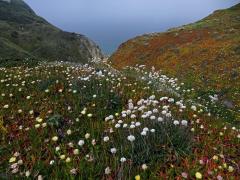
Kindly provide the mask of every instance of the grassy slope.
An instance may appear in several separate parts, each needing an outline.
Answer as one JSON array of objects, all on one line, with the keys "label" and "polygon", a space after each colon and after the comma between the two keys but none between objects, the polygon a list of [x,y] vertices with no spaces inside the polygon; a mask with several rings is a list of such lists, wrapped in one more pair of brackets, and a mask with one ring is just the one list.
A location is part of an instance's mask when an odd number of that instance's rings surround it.
[{"label": "grassy slope", "polygon": [[34,13],[29,6],[26,5],[23,1],[17,0],[13,0],[11,4],[4,2],[0,1],[0,28],[1,36],[0,34],[1,41],[5,41],[1,44],[0,55],[0,59],[11,59],[27,57],[33,57],[46,59],[51,60],[61,60],[76,61],[85,62],[91,58],[92,58],[91,48],[95,50],[97,54],[101,57],[101,52],[99,48],[93,43],[88,40],[85,36],[72,33],[64,32],[48,23],[48,22]]},{"label": "grassy slope", "polygon": [[[239,94],[240,90],[240,34],[240,4],[225,10],[220,10],[215,12],[211,15],[198,22],[170,30],[166,32],[162,33],[151,34],[140,36],[123,43],[110,59],[113,64],[116,68],[120,69],[128,65],[143,64],[147,65],[149,67],[155,66],[156,69],[160,69],[167,73],[178,77],[188,85],[192,85],[202,93],[214,92],[218,94],[221,100],[230,107],[238,111],[240,104]],[[234,108],[230,106],[233,104]]]}]

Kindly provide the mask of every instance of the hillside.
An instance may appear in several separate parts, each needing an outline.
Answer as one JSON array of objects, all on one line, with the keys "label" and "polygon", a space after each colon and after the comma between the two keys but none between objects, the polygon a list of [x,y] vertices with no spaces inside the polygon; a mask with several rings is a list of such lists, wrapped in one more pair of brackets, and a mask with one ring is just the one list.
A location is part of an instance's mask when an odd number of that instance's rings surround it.
[{"label": "hillside", "polygon": [[103,56],[99,47],[92,41],[83,35],[74,33],[65,32],[52,25],[42,18],[36,15],[32,9],[24,2],[22,0],[18,0],[4,1],[0,0],[0,59],[20,59],[24,58],[29,57],[36,59],[53,60],[58,60],[80,62],[86,62],[94,58],[102,58]]},{"label": "hillside", "polygon": [[240,4],[228,9],[215,11],[213,14],[195,23],[187,25],[177,28],[171,29],[166,32],[160,33],[148,34],[134,38],[122,44],[119,48],[110,58],[111,63],[118,69],[121,69],[127,66],[132,66],[138,64],[143,64],[150,68],[154,66],[156,70],[161,69],[164,73],[177,77],[189,87],[193,86],[197,91],[199,95],[204,96],[210,93],[215,93],[222,104],[229,109],[234,110],[239,116],[240,102],[240,45]]}]

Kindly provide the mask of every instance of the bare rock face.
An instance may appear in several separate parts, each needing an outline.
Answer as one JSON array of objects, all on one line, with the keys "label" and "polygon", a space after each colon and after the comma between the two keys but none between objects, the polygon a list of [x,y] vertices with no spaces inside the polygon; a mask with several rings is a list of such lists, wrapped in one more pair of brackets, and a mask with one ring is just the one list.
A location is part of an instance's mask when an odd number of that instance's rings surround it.
[{"label": "bare rock face", "polygon": [[103,59],[103,54],[101,50],[97,44],[85,36],[80,34],[66,32],[52,25],[44,19],[36,15],[34,11],[22,0],[0,0],[0,59],[13,59],[32,58],[42,60],[54,61],[58,60],[63,61],[69,61],[81,63],[86,63],[94,59]]}]

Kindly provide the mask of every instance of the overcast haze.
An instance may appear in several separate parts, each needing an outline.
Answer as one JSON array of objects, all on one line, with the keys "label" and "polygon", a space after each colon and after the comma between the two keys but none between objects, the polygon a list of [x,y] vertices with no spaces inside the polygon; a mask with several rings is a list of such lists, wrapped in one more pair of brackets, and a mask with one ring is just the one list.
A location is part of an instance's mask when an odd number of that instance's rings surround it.
[{"label": "overcast haze", "polygon": [[80,33],[86,35],[100,45],[104,52],[110,54],[123,42],[132,37],[146,33],[163,31],[170,28],[196,21],[206,16],[214,11],[214,10],[231,7],[239,2],[239,0],[25,0],[34,10],[39,15],[43,17],[51,23],[60,28],[67,31]]}]

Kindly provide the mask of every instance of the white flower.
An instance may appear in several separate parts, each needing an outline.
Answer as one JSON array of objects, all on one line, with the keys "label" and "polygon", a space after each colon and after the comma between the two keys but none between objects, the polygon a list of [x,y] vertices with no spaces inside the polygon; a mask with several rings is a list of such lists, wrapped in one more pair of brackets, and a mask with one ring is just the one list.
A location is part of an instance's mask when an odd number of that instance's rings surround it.
[{"label": "white flower", "polygon": [[153,129],[149,130],[153,133],[155,132],[155,129]]},{"label": "white flower", "polygon": [[155,120],[157,118],[155,116],[151,116],[150,118],[151,120]]},{"label": "white flower", "polygon": [[70,170],[70,173],[74,175],[78,174],[77,173],[77,169],[74,168]]},{"label": "white flower", "polygon": [[145,164],[143,164],[142,167],[143,170],[145,170],[149,167]]},{"label": "white flower", "polygon": [[159,122],[163,122],[163,118],[162,117],[158,117],[158,120]]},{"label": "white flower", "polygon": [[72,133],[72,132],[69,128],[67,131],[67,135],[71,135]]},{"label": "white flower", "polygon": [[86,133],[85,136],[86,139],[89,139],[90,138],[90,134],[88,133]]},{"label": "white flower", "polygon": [[52,159],[49,164],[52,165],[55,163],[54,159],[53,161]]},{"label": "white flower", "polygon": [[118,123],[121,124],[124,122],[122,120],[118,120]]},{"label": "white flower", "polygon": [[105,143],[106,142],[109,141],[109,137],[107,136],[106,135],[103,139]]},{"label": "white flower", "polygon": [[43,128],[47,126],[47,123],[43,123],[42,126]]},{"label": "white flower", "polygon": [[188,124],[187,120],[182,120],[181,123],[183,126],[187,126]]},{"label": "white flower", "polygon": [[179,125],[179,121],[178,120],[174,120],[173,124],[175,125]]},{"label": "white flower", "polygon": [[135,139],[136,138],[132,135],[130,135],[126,138],[131,142],[133,142]]},{"label": "white flower", "polygon": [[134,123],[133,125],[132,123],[130,126],[130,129],[134,129],[135,127]]},{"label": "white flower", "polygon": [[136,117],[135,113],[134,115],[133,113],[130,117],[131,119],[135,119]]},{"label": "white flower", "polygon": [[74,149],[73,152],[74,155],[78,155],[79,153],[79,149]]},{"label": "white flower", "polygon": [[90,112],[87,116],[90,118],[93,116]]},{"label": "white flower", "polygon": [[56,137],[55,135],[53,138],[52,136],[52,141],[57,141],[58,139],[57,135]]},{"label": "white flower", "polygon": [[71,158],[67,157],[65,161],[67,162],[65,163],[67,163],[71,162]]},{"label": "white flower", "polygon": [[198,110],[197,109],[197,107],[193,105],[192,104],[191,109],[194,111]]},{"label": "white flower", "polygon": [[111,170],[108,166],[105,170],[105,174],[107,175],[111,173]]},{"label": "white flower", "polygon": [[135,125],[137,127],[141,125],[141,123],[140,122],[136,122]]},{"label": "white flower", "polygon": [[60,147],[58,145],[55,149],[56,152],[60,150]]},{"label": "white flower", "polygon": [[25,176],[28,177],[30,176],[30,171],[29,170],[25,172]]},{"label": "white flower", "polygon": [[127,124],[123,124],[123,128],[126,128],[128,125]]},{"label": "white flower", "polygon": [[84,140],[79,140],[78,144],[79,146],[83,146],[85,144]]},{"label": "white flower", "polygon": [[9,108],[9,105],[7,104],[2,107],[5,109]]},{"label": "white flower", "polygon": [[146,136],[147,132],[146,131],[142,131],[141,134],[142,136]]},{"label": "white flower", "polygon": [[126,161],[126,159],[127,158],[123,157],[120,159],[120,163],[121,161],[122,163]]},{"label": "white flower", "polygon": [[93,138],[92,142],[91,142],[93,146],[96,145],[96,140],[94,139]]},{"label": "white flower", "polygon": [[112,154],[115,154],[117,150],[116,148],[111,148],[110,150]]},{"label": "white flower", "polygon": [[115,126],[115,128],[120,128],[121,126],[118,122]]}]

